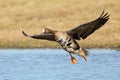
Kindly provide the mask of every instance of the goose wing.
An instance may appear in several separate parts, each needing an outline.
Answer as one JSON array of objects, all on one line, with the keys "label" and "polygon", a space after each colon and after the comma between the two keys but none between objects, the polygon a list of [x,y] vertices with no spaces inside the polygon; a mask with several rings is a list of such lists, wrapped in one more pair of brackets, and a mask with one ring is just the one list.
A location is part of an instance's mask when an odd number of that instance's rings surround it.
[{"label": "goose wing", "polygon": [[101,25],[103,25],[109,20],[109,16],[108,13],[104,13],[104,10],[101,15],[99,15],[101,16],[97,18],[97,19],[87,23],[80,25],[77,27],[68,31],[67,31],[69,35],[70,35],[75,39],[80,40],[80,38],[85,39],[86,38],[95,31],[101,27],[103,26]]},{"label": "goose wing", "polygon": [[32,36],[30,36],[23,31],[22,32],[24,36],[36,39],[42,39],[46,40],[55,41],[55,38],[53,34],[47,33],[40,34],[36,34]]}]

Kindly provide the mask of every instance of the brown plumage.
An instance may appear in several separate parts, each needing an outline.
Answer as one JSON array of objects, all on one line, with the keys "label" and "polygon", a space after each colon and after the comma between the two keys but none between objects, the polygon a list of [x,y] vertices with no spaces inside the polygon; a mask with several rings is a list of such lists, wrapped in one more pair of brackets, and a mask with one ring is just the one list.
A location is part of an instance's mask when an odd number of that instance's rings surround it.
[{"label": "brown plumage", "polygon": [[109,20],[109,16],[108,13],[105,13],[104,15],[104,10],[101,15],[100,14],[100,18],[99,16],[96,20],[80,25],[77,27],[71,30],[67,31],[74,39],[80,40],[80,38],[85,39],[86,38],[95,31],[101,27],[103,26],[101,25],[103,25]]},{"label": "brown plumage", "polygon": [[55,39],[54,35],[49,33],[45,34],[36,34],[32,36],[30,36],[23,31],[22,30],[23,35],[27,37],[30,37],[36,39],[42,39],[46,40],[55,41]]},{"label": "brown plumage", "polygon": [[77,54],[77,55],[82,57],[86,60],[87,60],[86,56],[88,55],[88,51],[85,49],[81,48],[77,42],[76,41],[76,40],[80,40],[81,38],[84,39],[86,38],[95,31],[103,25],[109,20],[109,16],[108,13],[105,13],[104,15],[104,11],[103,11],[100,17],[99,17],[95,20],[85,24],[83,24],[75,28],[68,31],[58,31],[50,29],[47,28],[43,29],[43,33],[42,34],[30,36],[28,35],[23,31],[22,32],[24,36],[29,37],[36,39],[42,39],[46,40],[55,41],[59,43],[62,47],[62,48],[68,52],[69,52],[69,55],[70,53],[72,63],[75,64],[77,60],[71,55],[73,54]]}]

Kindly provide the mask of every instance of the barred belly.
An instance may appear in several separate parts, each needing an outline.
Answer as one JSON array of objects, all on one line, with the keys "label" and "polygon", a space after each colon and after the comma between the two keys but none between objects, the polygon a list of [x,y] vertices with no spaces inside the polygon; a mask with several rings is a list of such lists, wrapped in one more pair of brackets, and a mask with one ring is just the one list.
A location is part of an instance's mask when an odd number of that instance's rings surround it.
[{"label": "barred belly", "polygon": [[70,53],[74,53],[75,50],[79,49],[79,46],[75,40],[73,40],[70,36],[69,38],[63,39],[59,39],[58,42],[62,47],[62,48]]}]

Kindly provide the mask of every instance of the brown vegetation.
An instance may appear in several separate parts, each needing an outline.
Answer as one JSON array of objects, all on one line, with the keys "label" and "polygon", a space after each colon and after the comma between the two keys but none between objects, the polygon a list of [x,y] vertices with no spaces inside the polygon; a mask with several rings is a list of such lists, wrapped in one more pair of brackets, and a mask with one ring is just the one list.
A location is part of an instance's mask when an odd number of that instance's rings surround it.
[{"label": "brown vegetation", "polygon": [[0,0],[0,47],[3,48],[27,48],[52,47],[50,48],[58,47],[58,44],[54,42],[45,41],[41,40],[36,40],[24,37],[21,32],[23,30],[28,33],[32,35],[33,34],[37,34],[41,33],[42,29],[45,25],[46,26],[52,29],[61,30],[68,30],[81,24],[84,23],[88,22],[97,18],[101,13],[104,9],[110,14],[110,20],[101,28],[97,31],[91,35],[85,40],[77,41],[79,42],[81,46],[90,48],[95,47],[116,48],[120,47],[120,22],[120,11],[119,4],[120,6],[119,0],[90,0],[92,1],[86,0]]}]

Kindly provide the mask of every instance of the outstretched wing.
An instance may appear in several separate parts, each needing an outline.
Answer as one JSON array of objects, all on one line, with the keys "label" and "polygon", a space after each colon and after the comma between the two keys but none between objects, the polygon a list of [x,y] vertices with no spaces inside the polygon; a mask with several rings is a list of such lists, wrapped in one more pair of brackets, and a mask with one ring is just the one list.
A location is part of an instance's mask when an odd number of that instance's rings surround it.
[{"label": "outstretched wing", "polygon": [[23,31],[22,30],[23,35],[27,37],[30,37],[36,39],[42,39],[46,40],[55,41],[55,38],[53,34],[47,34],[49,33],[45,34],[42,34],[30,36]]},{"label": "outstretched wing", "polygon": [[100,17],[99,17],[95,20],[81,25],[73,29],[68,31],[69,36],[70,35],[75,39],[80,40],[80,38],[85,39],[86,38],[95,31],[101,27],[103,26],[101,25],[103,25],[109,20],[109,16],[108,13],[105,13],[104,15],[104,11],[103,11]]}]

